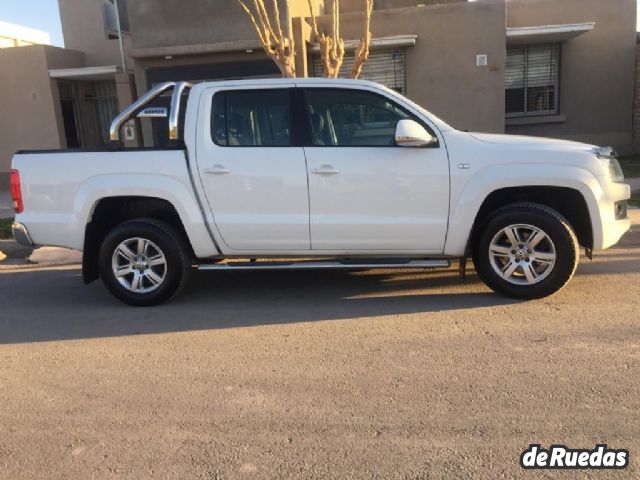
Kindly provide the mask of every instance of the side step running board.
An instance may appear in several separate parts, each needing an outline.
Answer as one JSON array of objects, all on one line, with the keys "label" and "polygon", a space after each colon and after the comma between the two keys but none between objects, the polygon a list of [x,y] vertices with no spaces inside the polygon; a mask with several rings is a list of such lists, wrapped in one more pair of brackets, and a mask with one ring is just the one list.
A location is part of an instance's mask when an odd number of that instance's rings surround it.
[{"label": "side step running board", "polygon": [[277,261],[257,261],[253,262],[241,261],[225,263],[209,264],[202,264],[197,266],[197,270],[281,270],[294,269],[298,270],[303,269],[340,269],[344,270],[355,269],[368,269],[373,268],[380,269],[441,268],[446,268],[450,266],[449,260],[411,260],[395,261],[391,260],[358,262],[358,261],[333,261],[299,261],[295,262]]}]

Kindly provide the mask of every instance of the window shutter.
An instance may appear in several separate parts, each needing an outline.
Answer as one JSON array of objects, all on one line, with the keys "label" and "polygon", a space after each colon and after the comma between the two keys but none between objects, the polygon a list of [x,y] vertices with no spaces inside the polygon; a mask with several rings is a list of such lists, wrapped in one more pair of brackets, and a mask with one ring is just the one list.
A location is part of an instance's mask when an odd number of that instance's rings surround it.
[{"label": "window shutter", "polygon": [[[400,93],[405,94],[406,86],[405,52],[403,48],[398,48],[389,50],[377,50],[370,52],[369,58],[362,69],[361,79],[376,82],[386,86]],[[340,78],[348,78],[354,66],[354,57],[353,53],[345,54],[344,62],[340,71]],[[323,75],[323,69],[320,55],[314,55],[312,64],[313,70],[312,72],[313,76],[319,77]]]},{"label": "window shutter", "polygon": [[519,48],[509,49],[506,62],[505,77],[505,86],[507,89],[516,88],[525,88],[525,74],[526,70],[525,66],[526,58],[526,51],[524,47]]},{"label": "window shutter", "polygon": [[547,46],[544,45],[540,46],[528,46],[527,71],[527,86],[532,87],[555,86],[557,75],[557,64],[558,50],[557,45]]},{"label": "window shutter", "polygon": [[541,44],[512,47],[508,48],[505,71],[506,113],[507,117],[518,116],[550,115],[558,113],[559,99],[559,78],[560,44]]}]

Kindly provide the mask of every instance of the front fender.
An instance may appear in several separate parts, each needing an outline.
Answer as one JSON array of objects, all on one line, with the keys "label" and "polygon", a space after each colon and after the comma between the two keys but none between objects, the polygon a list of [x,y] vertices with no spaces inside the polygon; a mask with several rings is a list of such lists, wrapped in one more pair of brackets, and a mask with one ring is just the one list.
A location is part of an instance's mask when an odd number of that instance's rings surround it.
[{"label": "front fender", "polygon": [[470,170],[468,174],[451,175],[451,213],[444,253],[449,256],[458,257],[464,255],[474,222],[485,199],[494,191],[506,188],[517,187],[545,186],[571,188],[580,192],[584,198],[588,208],[593,232],[594,245],[602,244],[603,233],[598,202],[604,192],[596,177],[588,170],[576,166],[540,164],[503,164],[487,167],[475,173]]}]

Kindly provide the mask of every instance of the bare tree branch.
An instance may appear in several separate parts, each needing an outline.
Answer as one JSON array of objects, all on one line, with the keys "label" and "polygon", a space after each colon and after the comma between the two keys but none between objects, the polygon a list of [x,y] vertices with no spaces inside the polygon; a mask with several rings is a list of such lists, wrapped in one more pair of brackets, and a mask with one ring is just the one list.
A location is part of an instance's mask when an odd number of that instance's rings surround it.
[{"label": "bare tree branch", "polygon": [[312,30],[316,41],[320,47],[322,63],[325,77],[332,78],[337,78],[344,59],[344,42],[340,35],[339,12],[339,0],[332,0],[332,17],[331,34],[328,35],[324,32],[319,31],[311,0],[307,0],[312,18]]},{"label": "bare tree branch", "polygon": [[[273,9],[275,17],[274,22],[276,29],[274,32],[268,12],[264,4],[264,0],[253,0],[255,14],[247,5],[244,0],[237,0],[240,5],[251,21],[262,46],[267,55],[275,62],[284,77],[296,77],[294,41],[292,37],[285,36],[282,30],[280,18],[280,10],[278,4],[278,0],[273,0]],[[287,0],[283,0],[286,4]]]},{"label": "bare tree branch", "polygon": [[[264,0],[236,0],[250,20],[265,52],[277,65],[283,76],[288,77],[296,77],[294,38],[284,34],[281,21],[279,0],[271,0],[271,16]],[[312,31],[315,41],[319,44],[324,73],[325,77],[334,78],[338,77],[344,61],[345,49],[344,42],[340,30],[340,0],[331,0],[331,32],[323,31],[319,28],[313,5],[312,0],[307,0],[312,22]],[[351,73],[351,78],[357,78],[361,75],[363,65],[368,59],[371,39],[370,24],[373,7],[373,0],[365,0],[364,25],[364,34],[355,53],[354,67]],[[252,4],[253,8],[248,5]]]},{"label": "bare tree branch", "polygon": [[283,32],[282,30],[280,16],[280,12],[278,2],[278,0],[272,0],[274,12],[276,29],[276,32],[279,38],[284,38]]},{"label": "bare tree branch", "polygon": [[355,53],[354,66],[350,77],[356,79],[360,76],[363,67],[369,57],[369,49],[372,36],[370,28],[371,16],[373,8],[373,0],[365,0],[366,3],[364,21],[364,35],[357,48]]},{"label": "bare tree branch", "polygon": [[266,32],[274,38],[277,38],[271,26],[270,20],[264,4],[264,0],[254,0],[254,3],[259,13],[259,16]]},{"label": "bare tree branch", "polygon": [[255,17],[251,11],[246,5],[243,0],[237,0],[238,2],[250,19],[259,38],[263,47],[268,43],[268,39],[264,37],[262,28],[258,24]]},{"label": "bare tree branch", "polygon": [[307,0],[308,2],[309,10],[311,15],[312,21],[312,32],[316,38],[316,40],[319,36],[316,17],[313,8],[311,0]]}]

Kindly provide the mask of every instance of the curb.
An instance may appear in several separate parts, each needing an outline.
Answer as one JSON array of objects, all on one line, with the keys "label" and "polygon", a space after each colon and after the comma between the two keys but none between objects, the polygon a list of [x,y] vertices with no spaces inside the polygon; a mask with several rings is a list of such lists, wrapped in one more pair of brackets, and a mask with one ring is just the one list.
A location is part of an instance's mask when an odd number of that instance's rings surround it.
[{"label": "curb", "polygon": [[69,265],[82,263],[82,252],[56,247],[41,247],[34,250],[28,258],[28,261],[33,264],[50,266],[51,265]]}]

